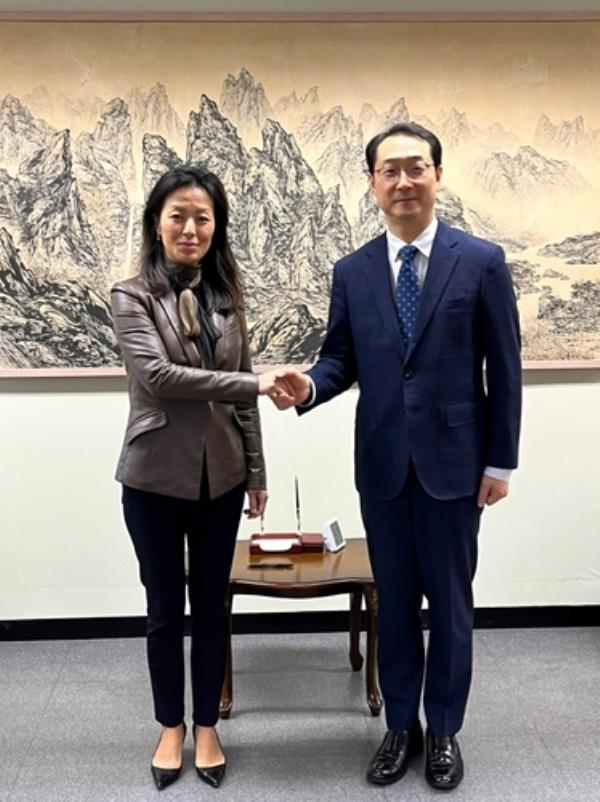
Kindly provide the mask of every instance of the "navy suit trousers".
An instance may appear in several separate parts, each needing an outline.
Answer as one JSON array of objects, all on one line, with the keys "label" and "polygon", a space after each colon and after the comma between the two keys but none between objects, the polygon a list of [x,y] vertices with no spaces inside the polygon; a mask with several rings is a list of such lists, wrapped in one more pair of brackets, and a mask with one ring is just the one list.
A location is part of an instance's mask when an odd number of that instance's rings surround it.
[{"label": "navy suit trousers", "polygon": [[[477,537],[480,515],[475,496],[446,500],[437,500],[428,495],[411,466],[407,480],[400,494],[388,500],[361,495],[361,506],[372,567],[379,600],[379,673],[388,727],[392,729],[412,728],[417,722],[422,688],[425,713],[429,727],[438,736],[454,735],[461,728],[471,681],[473,609],[472,583],[477,561]],[[430,618],[430,633],[426,662],[420,613],[423,596],[428,599]]]},{"label": "navy suit trousers", "polygon": [[194,724],[211,727],[217,722],[219,701],[224,675],[228,641],[228,619],[225,601],[246,483],[211,501],[204,488],[201,500],[191,501],[123,487],[123,504],[125,520],[139,561],[141,580],[146,590],[147,606],[147,648],[156,720],[165,726],[178,726],[184,719],[184,651],[183,647],[185,600],[184,544],[187,536],[189,561],[188,570],[188,592],[191,616],[191,677]]}]

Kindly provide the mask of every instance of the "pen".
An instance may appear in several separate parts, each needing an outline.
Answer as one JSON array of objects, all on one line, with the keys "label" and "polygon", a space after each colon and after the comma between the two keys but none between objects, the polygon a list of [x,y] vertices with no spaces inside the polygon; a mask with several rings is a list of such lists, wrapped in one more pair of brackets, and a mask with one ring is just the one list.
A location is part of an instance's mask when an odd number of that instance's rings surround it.
[{"label": "pen", "polygon": [[294,566],[290,561],[272,562],[266,562],[262,562],[252,563],[248,563],[247,568],[250,569],[290,569]]},{"label": "pen", "polygon": [[298,478],[296,475],[294,479],[295,489],[296,516],[297,520],[297,529],[299,535],[301,532],[301,525],[300,506],[299,485]]}]

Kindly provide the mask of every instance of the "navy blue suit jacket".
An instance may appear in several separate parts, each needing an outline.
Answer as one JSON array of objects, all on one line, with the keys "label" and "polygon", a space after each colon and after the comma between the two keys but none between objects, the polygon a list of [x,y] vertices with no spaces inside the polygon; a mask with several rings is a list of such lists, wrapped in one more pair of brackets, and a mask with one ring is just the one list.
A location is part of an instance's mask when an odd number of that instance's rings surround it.
[{"label": "navy blue suit jacket", "polygon": [[[327,333],[316,365],[308,372],[314,381],[316,393],[312,409],[358,382],[360,392],[356,414],[355,445],[356,486],[360,493],[377,498],[392,498],[403,488],[411,458],[421,482],[428,494],[438,499],[453,499],[477,493],[484,466],[516,468],[521,404],[520,336],[515,294],[501,247],[439,223],[420,300],[415,331],[407,352],[402,341],[391,284],[386,238],[383,234],[335,264]],[[486,387],[484,383],[484,360],[486,367]]]}]

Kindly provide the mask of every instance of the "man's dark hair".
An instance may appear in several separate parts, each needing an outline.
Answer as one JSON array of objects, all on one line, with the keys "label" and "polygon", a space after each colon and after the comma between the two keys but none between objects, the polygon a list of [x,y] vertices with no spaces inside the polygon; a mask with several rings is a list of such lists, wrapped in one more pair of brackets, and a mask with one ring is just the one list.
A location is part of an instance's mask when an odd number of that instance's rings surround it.
[{"label": "man's dark hair", "polygon": [[160,177],[148,196],[142,219],[142,241],[140,265],[140,272],[151,293],[164,296],[171,287],[162,241],[157,238],[157,223],[167,198],[175,191],[183,187],[197,187],[205,191],[211,199],[214,211],[215,227],[210,248],[202,260],[202,275],[203,285],[210,289],[215,300],[222,308],[240,307],[242,303],[242,283],[240,273],[228,241],[227,228],[229,216],[229,206],[223,185],[217,176],[202,165],[188,165],[174,167]]},{"label": "man's dark hair", "polygon": [[401,122],[393,125],[386,130],[374,136],[369,142],[366,147],[366,159],[369,173],[373,174],[378,148],[381,143],[390,136],[401,134],[424,140],[429,144],[434,166],[439,167],[442,161],[442,146],[437,136],[427,129],[417,123],[411,122]]}]

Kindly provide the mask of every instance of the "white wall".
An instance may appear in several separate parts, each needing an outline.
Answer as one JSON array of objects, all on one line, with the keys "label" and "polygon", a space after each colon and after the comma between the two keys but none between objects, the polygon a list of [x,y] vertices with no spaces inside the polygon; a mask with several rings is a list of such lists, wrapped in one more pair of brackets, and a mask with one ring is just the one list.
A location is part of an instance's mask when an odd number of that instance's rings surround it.
[{"label": "white wall", "polygon": [[[35,380],[0,380],[0,619],[142,615],[144,609],[134,556],[121,520],[119,486],[111,479],[128,407],[123,380]],[[529,374],[525,391],[524,428],[521,469],[514,476],[510,499],[484,513],[476,596],[478,606],[497,606],[600,603],[600,498],[598,494],[598,455],[600,451],[600,370],[539,372]],[[352,475],[352,434],[355,391],[350,392],[299,421],[292,412],[278,414],[267,402],[262,406],[271,495],[267,524],[272,529],[294,525],[292,485],[294,472],[301,475],[305,527],[316,528],[331,515],[338,514],[348,535],[362,534]],[[253,4],[229,0],[171,0],[170,11],[307,11],[486,12],[568,12],[600,10],[600,0],[469,0],[450,2],[438,0],[254,0]],[[166,5],[158,0],[53,0],[0,0],[0,11],[163,11]],[[249,597],[237,599],[238,610],[343,607],[345,598],[290,602]],[[247,537],[253,527],[245,523],[240,534]]]},{"label": "white wall", "polygon": [[[127,411],[127,399],[123,379],[20,380],[0,381],[0,620],[144,615],[144,606],[135,559],[121,518],[119,486],[112,478]],[[476,591],[477,606],[600,604],[600,495],[598,491],[598,455],[600,448],[600,370],[531,372],[526,376],[521,468],[514,474],[510,498],[484,513]],[[293,475],[300,475],[304,528],[317,530],[325,519],[338,514],[348,536],[363,535],[352,475],[352,434],[356,391],[351,391],[299,420],[293,412],[278,413],[267,400],[261,404],[271,497],[266,524],[269,529],[294,528]],[[346,608],[346,598],[293,601],[239,597],[237,611]],[[244,522],[240,536],[247,537],[255,525]]]}]

